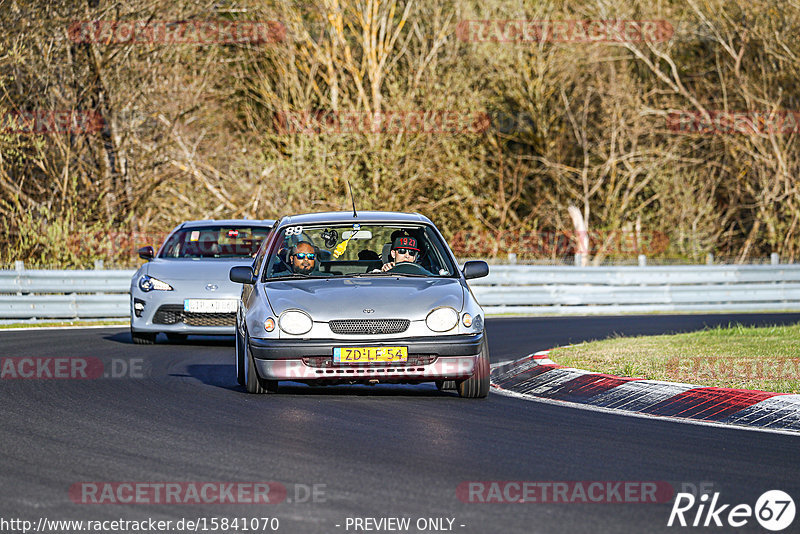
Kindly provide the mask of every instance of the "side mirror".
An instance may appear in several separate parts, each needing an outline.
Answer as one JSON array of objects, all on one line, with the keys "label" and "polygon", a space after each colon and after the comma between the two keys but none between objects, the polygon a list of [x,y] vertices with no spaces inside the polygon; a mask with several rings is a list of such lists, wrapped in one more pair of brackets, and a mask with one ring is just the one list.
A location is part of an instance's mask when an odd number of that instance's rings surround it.
[{"label": "side mirror", "polygon": [[489,268],[488,264],[484,261],[467,261],[464,266],[462,271],[464,275],[465,279],[471,279],[483,277],[487,276],[489,273]]},{"label": "side mirror", "polygon": [[155,254],[154,250],[152,246],[146,246],[138,249],[138,253],[139,257],[148,261],[154,258]]},{"label": "side mirror", "polygon": [[237,283],[248,284],[255,284],[256,280],[256,277],[253,270],[250,266],[236,266],[231,268],[229,275],[230,280]]}]

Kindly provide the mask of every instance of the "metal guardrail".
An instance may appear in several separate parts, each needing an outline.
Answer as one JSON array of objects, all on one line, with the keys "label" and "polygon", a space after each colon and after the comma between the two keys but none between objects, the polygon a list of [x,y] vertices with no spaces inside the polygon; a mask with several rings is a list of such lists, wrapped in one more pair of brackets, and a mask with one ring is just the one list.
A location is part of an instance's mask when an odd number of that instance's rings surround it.
[{"label": "metal guardrail", "polygon": [[20,268],[12,270],[0,270],[0,320],[17,319],[88,319],[126,317],[130,315],[129,289],[134,270],[31,270]]},{"label": "metal guardrail", "polygon": [[477,299],[488,313],[546,313],[551,314],[632,313],[678,311],[733,311],[800,310],[800,265],[796,264],[738,266],[734,265],[660,266],[553,267],[547,266],[492,266],[488,277],[471,281],[470,285]]},{"label": "metal guardrail", "polygon": [[[676,311],[733,311],[800,310],[800,264],[745,266],[652,266],[582,267],[560,266],[492,265],[488,277],[470,281],[470,287],[488,314],[574,314]],[[0,270],[0,320],[63,319],[125,317],[129,315],[129,286],[134,270],[20,270]]]}]

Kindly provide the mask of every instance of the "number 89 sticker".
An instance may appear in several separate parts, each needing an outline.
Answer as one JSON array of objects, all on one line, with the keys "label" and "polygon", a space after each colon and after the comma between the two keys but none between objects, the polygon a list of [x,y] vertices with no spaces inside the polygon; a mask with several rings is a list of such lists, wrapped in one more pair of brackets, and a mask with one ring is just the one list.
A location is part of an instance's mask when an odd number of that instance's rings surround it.
[{"label": "number 89 sticker", "polygon": [[286,236],[301,235],[303,228],[303,226],[292,226],[294,227],[290,227],[286,228],[285,233]]}]

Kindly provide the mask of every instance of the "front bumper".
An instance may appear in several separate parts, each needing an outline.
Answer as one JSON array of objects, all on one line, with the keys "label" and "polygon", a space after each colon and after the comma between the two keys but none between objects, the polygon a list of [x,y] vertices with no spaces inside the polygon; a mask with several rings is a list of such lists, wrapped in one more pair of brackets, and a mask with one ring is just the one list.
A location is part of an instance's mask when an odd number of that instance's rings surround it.
[{"label": "front bumper", "polygon": [[383,382],[420,382],[440,380],[455,380],[467,378],[473,374],[477,356],[457,356],[453,357],[439,357],[428,365],[406,365],[402,363],[385,364],[387,366],[341,366],[320,368],[310,366],[302,359],[264,360],[254,360],[259,376],[264,379],[275,380],[338,382],[356,382],[376,380]]},{"label": "front bumper", "polygon": [[484,335],[480,334],[453,335],[432,337],[395,338],[387,340],[365,340],[361,337],[357,340],[339,339],[274,339],[250,338],[250,349],[255,359],[268,360],[295,359],[318,356],[331,356],[335,347],[398,346],[407,346],[409,357],[413,355],[455,356],[475,356],[479,354]]},{"label": "front bumper", "polygon": [[[131,300],[131,327],[138,332],[156,332],[207,335],[233,335],[235,331],[235,313],[189,313],[183,311],[183,299],[167,292],[153,292],[146,294],[139,292]],[[136,301],[142,303],[144,308],[138,317],[134,308]]]},{"label": "front bumper", "polygon": [[[476,361],[484,338],[482,334],[398,339],[380,341],[316,340],[256,339],[250,338],[249,345],[259,376],[269,380],[320,381],[365,381],[374,380],[398,382],[418,382],[438,380],[452,380],[466,378],[473,374]],[[319,359],[331,359],[334,347],[395,346],[407,346],[409,362],[399,362],[361,365],[335,364],[328,361],[319,364]]]}]

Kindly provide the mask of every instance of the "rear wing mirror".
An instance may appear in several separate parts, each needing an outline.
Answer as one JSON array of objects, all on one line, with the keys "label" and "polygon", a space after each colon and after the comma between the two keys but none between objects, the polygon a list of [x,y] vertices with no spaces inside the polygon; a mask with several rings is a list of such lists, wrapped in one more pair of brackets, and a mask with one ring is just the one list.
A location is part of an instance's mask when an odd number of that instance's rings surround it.
[{"label": "rear wing mirror", "polygon": [[154,258],[155,254],[153,246],[146,246],[138,249],[138,253],[139,257],[148,261]]},{"label": "rear wing mirror", "polygon": [[252,268],[249,266],[236,266],[231,268],[229,275],[230,280],[237,283],[248,284],[255,284],[256,278]]},{"label": "rear wing mirror", "polygon": [[483,277],[487,276],[489,273],[489,268],[488,264],[484,261],[467,261],[464,266],[462,271],[464,275],[465,279],[471,279]]}]

